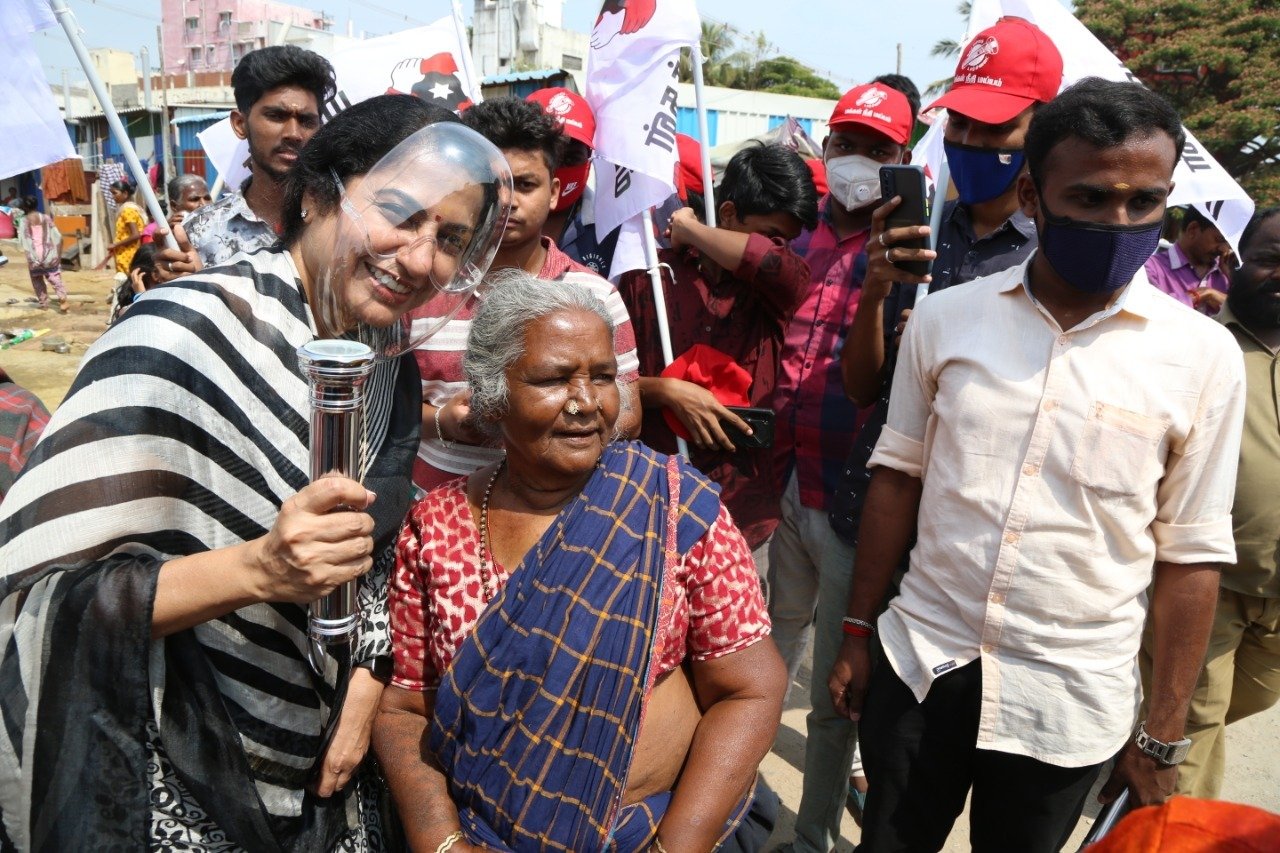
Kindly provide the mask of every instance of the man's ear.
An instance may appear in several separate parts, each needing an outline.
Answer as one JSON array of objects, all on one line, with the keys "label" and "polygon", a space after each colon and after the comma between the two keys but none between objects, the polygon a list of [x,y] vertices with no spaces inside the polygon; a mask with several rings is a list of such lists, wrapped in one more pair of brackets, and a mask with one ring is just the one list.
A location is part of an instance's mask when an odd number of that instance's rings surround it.
[{"label": "man's ear", "polygon": [[1021,211],[1029,218],[1036,219],[1039,209],[1039,195],[1034,182],[1028,172],[1024,171],[1017,179],[1016,191]]},{"label": "man's ear", "polygon": [[904,152],[901,161],[900,161],[902,165],[909,165],[912,161],[912,150],[908,147],[904,146]]},{"label": "man's ear", "polygon": [[238,110],[232,110],[230,114],[230,120],[232,129],[235,135],[242,140],[247,138],[247,116]]},{"label": "man's ear", "polygon": [[719,205],[717,209],[718,215],[717,220],[720,225],[724,227],[732,227],[730,222],[735,223],[738,221],[736,206],[734,202],[726,200]]},{"label": "man's ear", "polygon": [[558,177],[552,176],[550,182],[551,195],[550,210],[555,211],[559,204],[561,189],[561,183]]}]

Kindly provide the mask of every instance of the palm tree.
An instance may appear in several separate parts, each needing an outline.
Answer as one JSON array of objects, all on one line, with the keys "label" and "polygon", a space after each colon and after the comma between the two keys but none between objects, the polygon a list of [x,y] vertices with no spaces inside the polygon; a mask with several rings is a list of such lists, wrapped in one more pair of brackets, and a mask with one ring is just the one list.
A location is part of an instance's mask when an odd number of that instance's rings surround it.
[{"label": "palm tree", "polygon": [[[707,85],[732,86],[736,81],[738,74],[737,63],[732,61],[739,55],[735,49],[738,32],[731,24],[702,20],[700,42],[703,59],[703,70],[704,80]],[[684,82],[692,82],[692,69],[689,52],[682,52],[679,61],[679,79]]]},{"label": "palm tree", "polygon": [[[962,47],[958,40],[950,39],[941,39],[935,43],[930,52],[930,56],[942,58],[958,59]],[[924,95],[925,99],[938,97],[949,89],[953,80],[953,75],[932,82],[926,89]],[[956,10],[961,19],[967,22],[972,12],[972,0],[961,0],[957,5]]]}]

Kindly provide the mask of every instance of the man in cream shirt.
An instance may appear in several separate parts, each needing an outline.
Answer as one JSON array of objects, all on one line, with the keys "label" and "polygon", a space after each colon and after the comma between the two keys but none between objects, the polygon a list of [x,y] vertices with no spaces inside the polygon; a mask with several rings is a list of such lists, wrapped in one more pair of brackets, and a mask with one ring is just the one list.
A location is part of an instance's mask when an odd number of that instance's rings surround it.
[{"label": "man in cream shirt", "polygon": [[[1036,220],[1040,248],[1024,265],[924,299],[906,328],[885,429],[870,463],[875,469],[864,513],[843,645],[829,682],[833,701],[859,723],[869,787],[860,852],[940,850],[972,787],[971,837],[976,850],[1058,851],[1071,833],[1102,763],[1118,757],[1104,797],[1128,788],[1136,804],[1160,803],[1173,789],[1190,695],[1203,659],[1221,564],[1234,562],[1231,509],[1244,399],[1242,356],[1227,330],[1155,290],[1141,268],[1155,248],[1184,134],[1177,114],[1163,99],[1138,85],[1090,79],[1078,83],[1038,110],[1025,140],[1030,173],[1018,179],[1023,211]],[[1155,630],[1155,670],[1148,717],[1139,722],[1137,653],[1148,612]],[[899,595],[873,626],[881,597],[918,521],[918,539]],[[872,674],[869,637],[878,626],[884,655]]]}]

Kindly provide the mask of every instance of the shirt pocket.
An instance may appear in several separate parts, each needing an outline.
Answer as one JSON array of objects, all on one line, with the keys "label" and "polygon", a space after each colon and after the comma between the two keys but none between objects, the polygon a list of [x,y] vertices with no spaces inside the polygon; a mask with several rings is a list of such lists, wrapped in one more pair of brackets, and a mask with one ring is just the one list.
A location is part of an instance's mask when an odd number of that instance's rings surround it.
[{"label": "shirt pocket", "polygon": [[1082,440],[1077,448],[1071,470],[1073,479],[1096,492],[1107,495],[1133,496],[1147,492],[1154,488],[1163,469],[1160,459],[1160,446],[1170,424],[1169,418],[1155,417],[1103,402],[1095,402],[1086,422]]}]

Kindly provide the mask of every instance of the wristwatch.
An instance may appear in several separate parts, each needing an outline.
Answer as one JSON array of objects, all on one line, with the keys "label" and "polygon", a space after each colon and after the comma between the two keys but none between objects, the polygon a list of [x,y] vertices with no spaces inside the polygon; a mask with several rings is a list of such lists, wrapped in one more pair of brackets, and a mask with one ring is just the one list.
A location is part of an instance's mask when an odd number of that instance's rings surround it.
[{"label": "wristwatch", "polygon": [[1139,726],[1134,738],[1135,745],[1145,754],[1154,758],[1158,762],[1166,766],[1171,766],[1179,764],[1184,761],[1189,751],[1191,740],[1187,738],[1171,742],[1162,742],[1149,735],[1145,729],[1145,720]]}]

